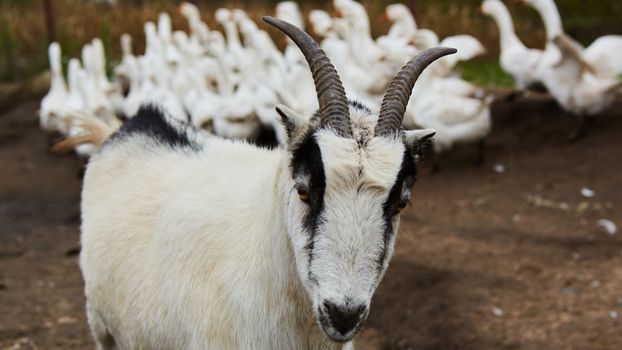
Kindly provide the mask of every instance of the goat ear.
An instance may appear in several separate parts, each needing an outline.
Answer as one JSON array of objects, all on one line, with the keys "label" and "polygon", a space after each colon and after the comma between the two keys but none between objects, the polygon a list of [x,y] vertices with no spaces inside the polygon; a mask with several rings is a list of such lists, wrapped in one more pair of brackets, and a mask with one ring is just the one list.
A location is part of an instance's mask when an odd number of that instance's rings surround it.
[{"label": "goat ear", "polygon": [[284,105],[280,104],[276,105],[276,110],[280,117],[281,124],[284,129],[284,133],[286,137],[288,143],[293,142],[297,137],[299,135],[306,130],[308,126],[308,122],[307,118]]},{"label": "goat ear", "polygon": [[421,129],[419,130],[408,130],[404,131],[404,137],[405,143],[412,153],[416,161],[420,161],[426,151],[432,143],[432,139],[436,132],[434,129]]}]

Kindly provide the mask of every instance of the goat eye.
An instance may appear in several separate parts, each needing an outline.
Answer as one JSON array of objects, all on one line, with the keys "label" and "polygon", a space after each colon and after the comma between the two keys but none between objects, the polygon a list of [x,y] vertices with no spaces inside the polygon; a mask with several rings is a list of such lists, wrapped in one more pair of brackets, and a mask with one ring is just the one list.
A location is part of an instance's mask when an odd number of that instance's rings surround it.
[{"label": "goat eye", "polygon": [[309,193],[305,188],[299,187],[297,189],[298,194],[300,198],[304,203],[308,203],[310,198],[310,194]]},{"label": "goat eye", "polygon": [[396,214],[399,213],[405,209],[409,202],[407,201],[409,200],[403,200],[399,202],[396,208]]}]

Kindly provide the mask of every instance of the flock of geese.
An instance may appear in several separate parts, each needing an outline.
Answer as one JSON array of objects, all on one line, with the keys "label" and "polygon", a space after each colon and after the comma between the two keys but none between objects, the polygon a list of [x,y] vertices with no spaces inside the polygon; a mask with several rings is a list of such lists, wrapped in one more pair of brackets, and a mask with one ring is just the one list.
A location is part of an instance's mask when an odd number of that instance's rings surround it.
[{"label": "flock of geese", "polygon": [[[104,47],[97,37],[83,47],[80,58],[70,58],[66,81],[62,70],[60,45],[53,43],[48,47],[52,80],[50,90],[42,101],[39,114],[41,127],[47,132],[59,132],[68,138],[56,146],[57,150],[75,149],[80,156],[88,157],[128,118],[132,117],[143,103],[156,104],[173,117],[207,129],[220,137],[253,140],[267,130],[273,130],[279,143],[284,140],[274,107],[283,104],[309,117],[318,108],[313,81],[303,56],[292,42],[281,52],[267,33],[239,9],[219,9],[213,14],[224,32],[210,28],[201,18],[198,8],[190,3],[182,3],[178,11],[188,22],[189,32],[172,30],[171,19],[167,13],[160,13],[157,23],[145,22],[146,49],[141,56],[132,51],[132,37],[125,33],[121,39],[123,56],[111,79],[107,76]],[[456,35],[440,39],[432,30],[418,28],[409,8],[399,3],[387,6],[386,15],[392,24],[388,33],[375,39],[371,35],[369,18],[364,7],[354,0],[333,0],[336,16],[321,10],[310,11],[308,19],[324,50],[341,76],[349,98],[379,110],[383,91],[402,65],[422,50],[439,45],[458,49],[458,54],[445,57],[432,64],[419,79],[408,104],[404,121],[404,128],[431,128],[436,130],[435,151],[442,152],[457,143],[482,141],[491,129],[490,105],[493,100],[483,90],[462,79],[455,69],[458,63],[482,54],[486,51],[477,39],[468,35]],[[563,108],[581,117],[595,114],[609,107],[620,89],[618,75],[622,73],[622,36],[604,36],[585,49],[563,32],[560,16],[553,0],[522,0],[537,9],[543,17],[548,38],[545,50],[528,49],[515,34],[510,13],[501,0],[484,0],[481,10],[495,19],[500,31],[501,52],[500,61],[502,68],[514,78],[519,89],[526,90],[537,84],[544,85]],[[275,16],[304,29],[303,15],[295,2],[286,1],[277,4]]]},{"label": "flock of geese", "polygon": [[571,138],[579,137],[582,130],[582,125],[586,118],[610,108],[621,93],[622,59],[622,35],[606,35],[595,40],[589,47],[585,48],[564,32],[560,14],[553,0],[518,0],[536,9],[544,22],[547,40],[544,50],[529,48],[524,45],[515,33],[511,16],[508,10],[500,0],[485,0],[482,4],[482,12],[489,15],[496,21],[500,34],[500,64],[503,70],[513,77],[519,89],[526,90],[534,86],[543,85],[563,109],[578,116],[581,122]]}]

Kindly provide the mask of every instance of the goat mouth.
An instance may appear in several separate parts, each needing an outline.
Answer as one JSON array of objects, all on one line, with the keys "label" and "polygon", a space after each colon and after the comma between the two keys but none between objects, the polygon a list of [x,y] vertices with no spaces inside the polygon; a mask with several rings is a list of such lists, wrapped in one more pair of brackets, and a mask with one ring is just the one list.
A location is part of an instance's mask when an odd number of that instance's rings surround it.
[{"label": "goat mouth", "polygon": [[320,328],[325,335],[330,339],[335,342],[341,343],[345,343],[350,341],[357,335],[364,324],[366,320],[367,315],[361,318],[361,320],[357,323],[355,327],[348,331],[343,334],[334,327],[331,322],[327,314],[320,308],[318,311],[318,320]]}]

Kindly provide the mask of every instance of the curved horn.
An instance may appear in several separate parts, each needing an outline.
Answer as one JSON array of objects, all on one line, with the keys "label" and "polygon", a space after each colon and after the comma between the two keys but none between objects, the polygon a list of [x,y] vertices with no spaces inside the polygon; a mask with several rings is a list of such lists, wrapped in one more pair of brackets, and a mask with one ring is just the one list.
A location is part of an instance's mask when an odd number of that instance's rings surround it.
[{"label": "curved horn", "polygon": [[457,52],[455,48],[438,47],[428,49],[418,55],[407,63],[400,71],[391,82],[386,92],[382,102],[377,124],[375,131],[375,136],[389,136],[398,132],[401,128],[403,117],[415,83],[420,75],[427,66],[439,58]]},{"label": "curved horn", "polygon": [[324,52],[313,38],[303,31],[291,24],[273,17],[268,16],[264,16],[263,20],[267,23],[275,27],[288,36],[299,48],[303,54],[310,68],[315,85],[316,92],[319,104],[319,112],[321,125],[333,128],[339,136],[346,137],[352,137],[352,132],[350,121],[347,99],[343,85],[334,67]]}]

